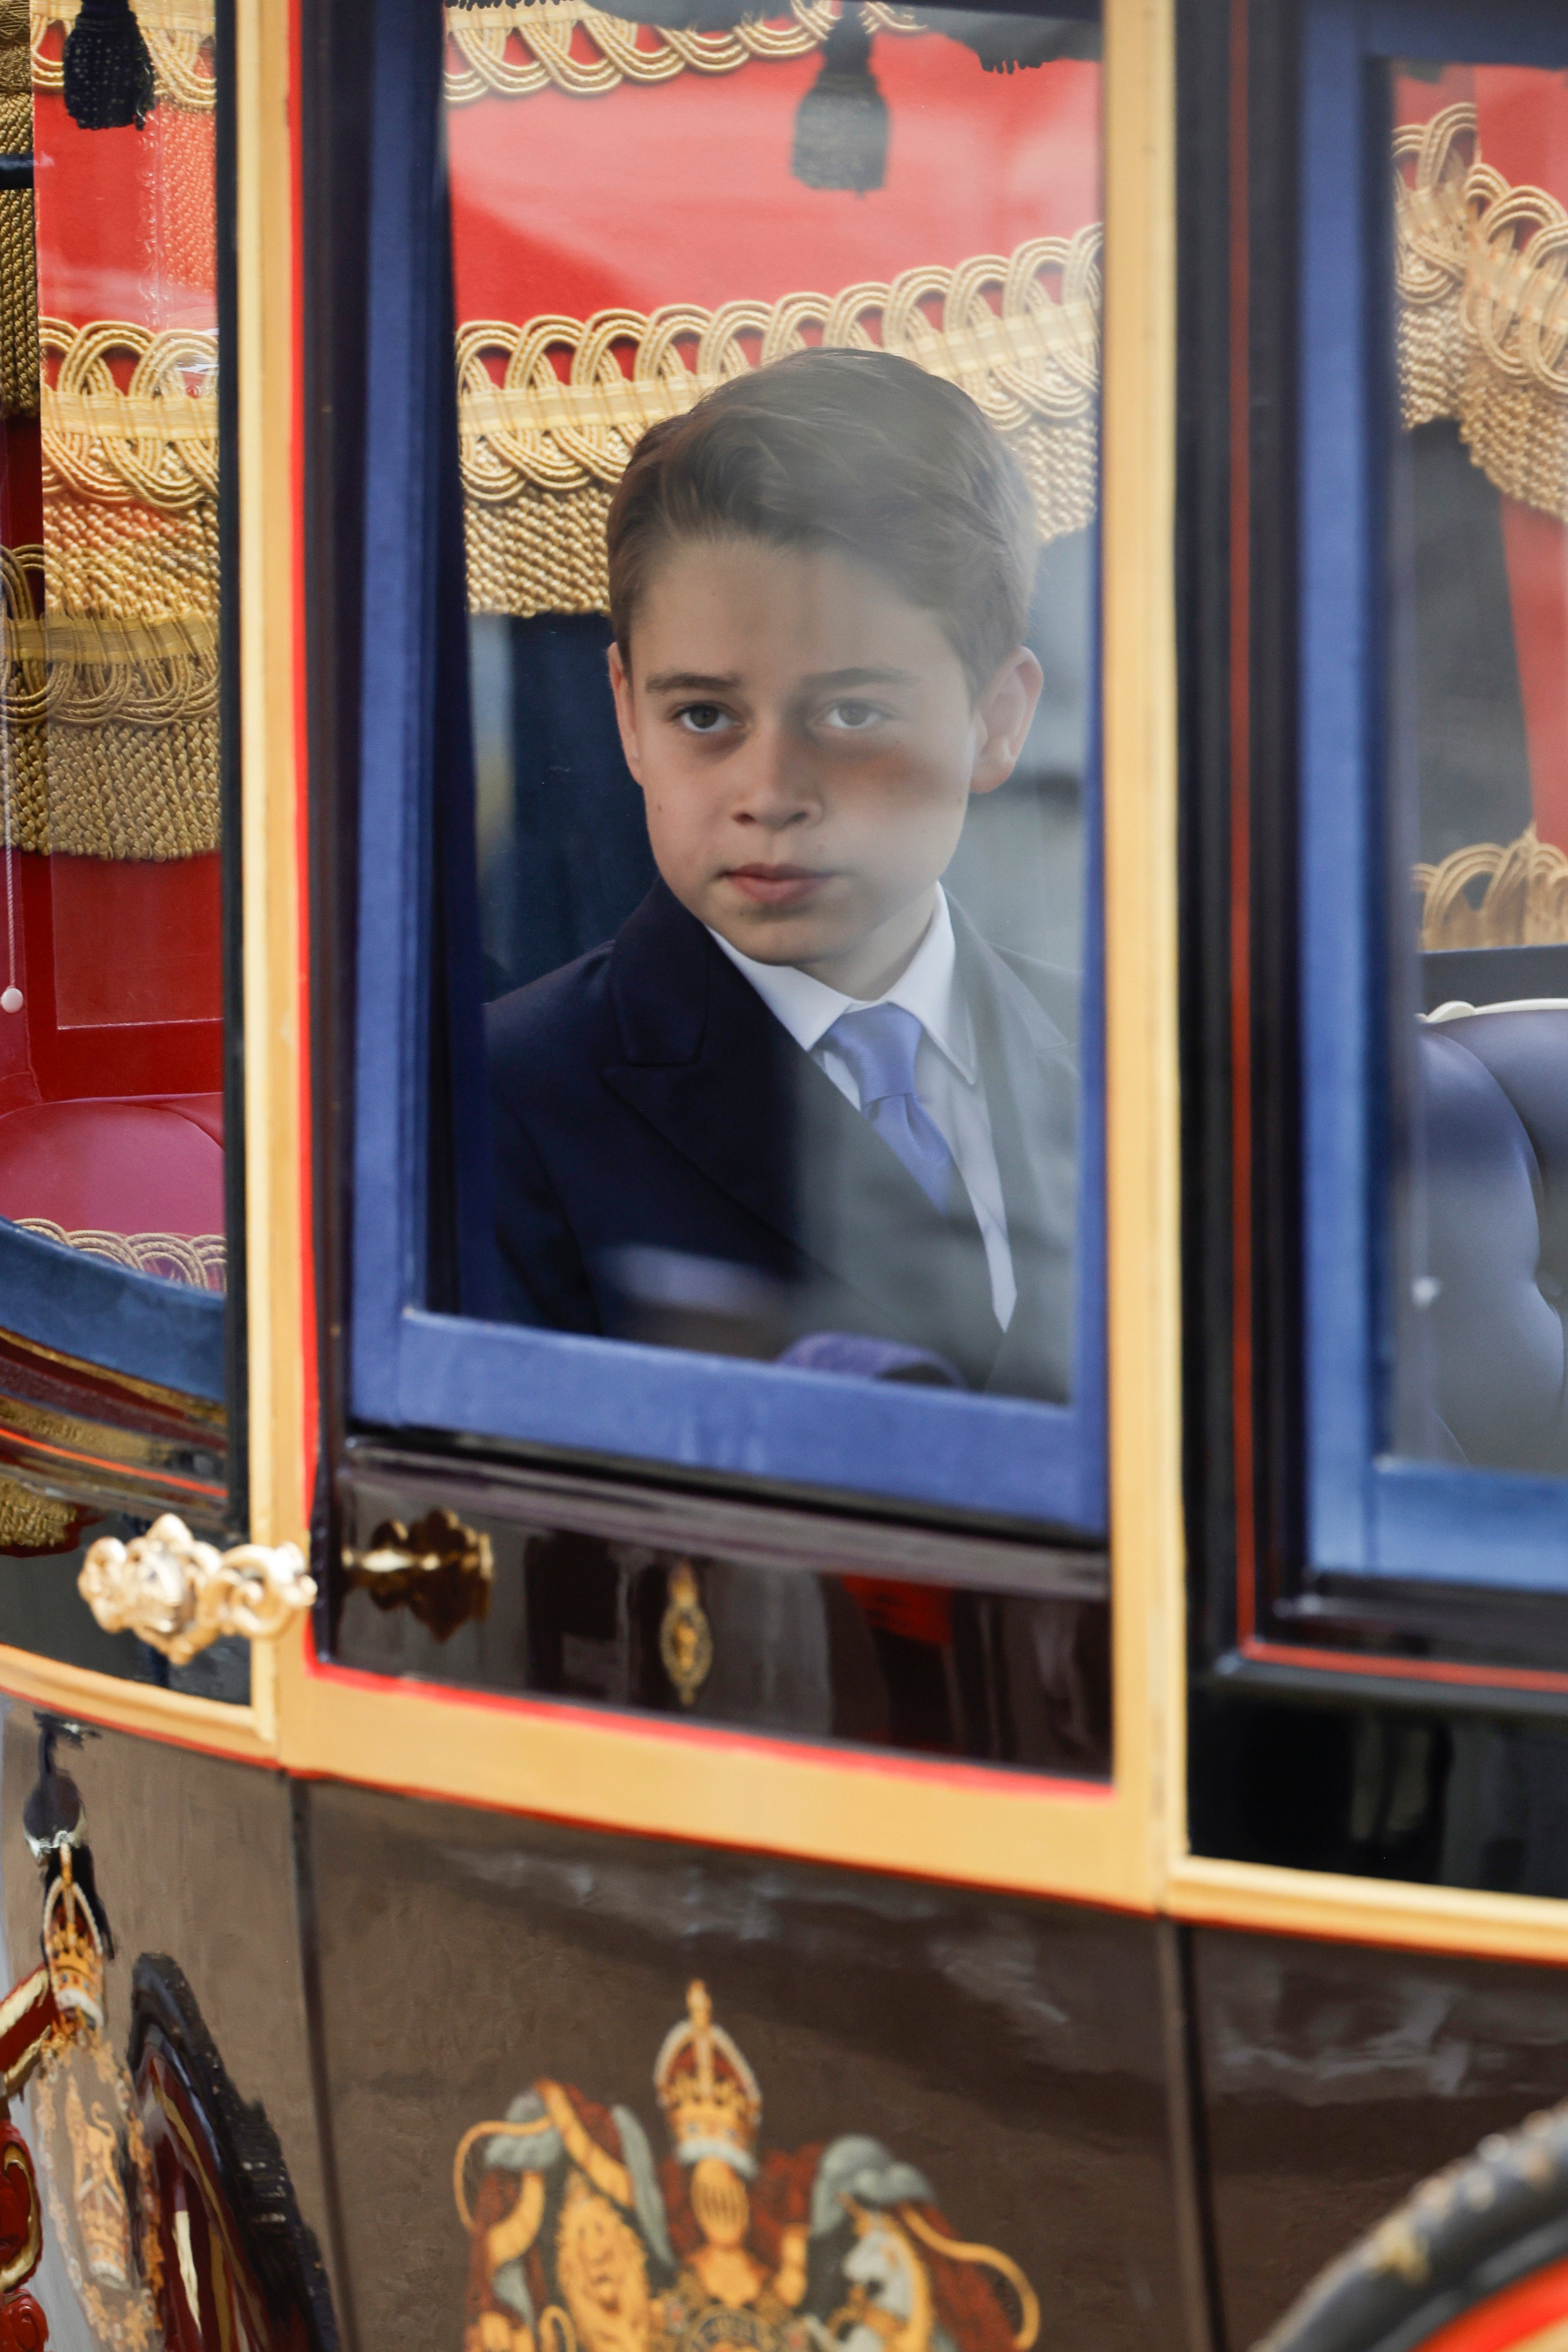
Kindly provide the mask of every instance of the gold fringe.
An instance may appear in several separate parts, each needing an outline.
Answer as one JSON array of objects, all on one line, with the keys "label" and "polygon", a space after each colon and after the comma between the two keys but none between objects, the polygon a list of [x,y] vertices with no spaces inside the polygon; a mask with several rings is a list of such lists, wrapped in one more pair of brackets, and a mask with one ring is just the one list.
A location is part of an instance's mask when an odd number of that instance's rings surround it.
[{"label": "gold fringe", "polygon": [[[213,0],[137,0],[135,13],[148,44],[159,101],[190,111],[211,112],[216,100],[210,50],[214,30]],[[44,41],[54,27],[67,33],[79,13],[80,0],[33,0],[31,14],[32,82],[35,89],[57,93],[63,89],[63,70],[58,56],[51,59],[44,54]]]},{"label": "gold fringe", "polygon": [[[1413,868],[1413,886],[1423,902],[1420,943],[1423,950],[1482,948],[1568,942],[1568,856],[1552,845],[1540,843],[1532,823],[1519,838],[1506,845],[1478,843],[1462,847],[1436,865],[1419,864]],[[1473,895],[1478,883],[1485,886],[1478,901]]]},{"label": "gold fringe", "polygon": [[83,1253],[134,1271],[192,1286],[221,1292],[225,1287],[225,1238],[217,1234],[186,1236],[160,1232],[124,1235],[99,1229],[68,1231],[48,1218],[21,1218],[15,1221],[21,1229]]},{"label": "gold fringe", "polygon": [[[1030,239],[1009,257],[980,256],[953,269],[915,268],[890,284],[864,283],[831,297],[801,292],[769,305],[736,301],[712,311],[680,304],[653,312],[606,311],[584,320],[549,315],[522,327],[476,320],[458,332],[460,455],[466,502],[470,607],[522,614],[603,610],[608,597],[602,525],[613,488],[640,434],[657,419],[686,412],[706,391],[758,365],[819,340],[826,345],[894,350],[967,391],[1015,450],[1030,485],[1042,541],[1086,527],[1097,510],[1101,231],[1092,224],[1071,239]],[[553,362],[570,354],[564,382]],[[630,375],[618,355],[632,346]],[[939,301],[940,324],[927,313]]]},{"label": "gold fringe", "polygon": [[[777,12],[789,22],[747,19],[730,32],[697,33],[644,26],[579,0],[493,0],[492,5],[446,7],[444,18],[448,44],[444,91],[448,104],[465,105],[491,94],[523,98],[553,87],[577,96],[599,96],[629,80],[643,86],[662,83],[689,69],[710,75],[730,73],[750,62],[798,58],[823,44],[837,15],[827,0],[790,0]],[[873,2],[865,13],[873,30],[914,34],[926,29],[905,10]],[[573,32],[584,35],[595,56],[585,61],[573,54]]]},{"label": "gold fringe", "polygon": [[35,584],[43,569],[44,551],[35,546],[0,552],[0,781],[9,799],[9,842],[23,851],[162,861],[216,850],[220,841],[218,669],[214,624],[200,616],[151,623],[36,612]]},{"label": "gold fringe", "polygon": [[1479,155],[1474,108],[1460,104],[1445,110],[1427,127],[1404,127],[1395,135],[1396,254],[1402,415],[1407,428],[1440,417],[1455,417],[1474,460],[1500,491],[1568,521],[1568,211],[1545,191],[1528,185],[1512,187]]},{"label": "gold fringe", "polygon": [[[37,415],[39,397],[39,361],[34,198],[30,189],[0,190],[0,418]],[[0,0],[0,154],[26,154],[32,145],[32,108],[28,50],[28,26],[25,0]]]}]

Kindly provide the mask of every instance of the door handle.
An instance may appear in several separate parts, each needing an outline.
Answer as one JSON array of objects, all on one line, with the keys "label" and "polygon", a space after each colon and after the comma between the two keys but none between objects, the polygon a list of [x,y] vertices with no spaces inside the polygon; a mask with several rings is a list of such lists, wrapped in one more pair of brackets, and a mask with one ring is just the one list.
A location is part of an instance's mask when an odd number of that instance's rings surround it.
[{"label": "door handle", "polygon": [[88,1549],[78,1587],[100,1627],[112,1633],[127,1630],[181,1666],[223,1635],[275,1641],[315,1601],[317,1588],[298,1546],[243,1544],[224,1551],[194,1537],[176,1514],[165,1514],[127,1545],[113,1538],[101,1538]]}]

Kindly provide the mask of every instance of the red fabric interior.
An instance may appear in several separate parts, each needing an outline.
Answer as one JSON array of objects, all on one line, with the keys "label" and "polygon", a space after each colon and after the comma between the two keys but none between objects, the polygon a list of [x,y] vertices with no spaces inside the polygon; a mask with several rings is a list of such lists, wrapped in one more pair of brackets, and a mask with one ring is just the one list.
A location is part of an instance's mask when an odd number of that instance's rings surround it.
[{"label": "red fabric interior", "polygon": [[191,1104],[99,1101],[44,1103],[0,1116],[0,1216],[48,1218],[68,1232],[97,1228],[125,1235],[163,1232],[190,1236],[224,1232],[224,1158],[221,1141],[221,1106],[199,1097]]},{"label": "red fabric interior", "polygon": [[858,282],[885,280],[917,264],[949,266],[985,253],[1005,255],[1030,236],[1069,236],[1100,216],[1100,68],[1068,60],[1011,75],[984,73],[973,53],[942,36],[879,35],[872,67],[891,114],[885,186],[866,195],[807,189],[789,173],[795,110],[821,71],[821,53],[778,62],[753,61],[726,76],[687,71],[656,87],[626,83],[601,97],[576,98],[552,89],[523,99],[491,97],[448,112],[458,318],[521,321],[549,311],[580,319],[604,308],[774,300],[792,291],[834,292]]}]

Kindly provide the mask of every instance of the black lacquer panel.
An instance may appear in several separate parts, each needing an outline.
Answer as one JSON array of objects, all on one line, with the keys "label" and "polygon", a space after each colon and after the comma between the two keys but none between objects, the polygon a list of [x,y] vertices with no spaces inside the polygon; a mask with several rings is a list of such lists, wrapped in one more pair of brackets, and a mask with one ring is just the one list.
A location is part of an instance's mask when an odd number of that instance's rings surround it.
[{"label": "black lacquer panel", "polygon": [[[79,1790],[94,1879],[115,1945],[103,1973],[104,2041],[118,2061],[145,2072],[150,2033],[182,2082],[192,2148],[210,2172],[239,2257],[276,2320],[260,2330],[276,2352],[330,2352],[333,2313],[317,2258],[329,2249],[298,1925],[289,1786],[280,1774],[113,1732],[85,1730],[78,1743],[64,1731],[54,1741],[54,1763]],[[2,1991],[38,1965],[42,1911],[41,1874],[23,1835],[23,1810],[39,1771],[39,1717],[20,1701],[0,1699],[0,1972]],[[33,2288],[50,2322],[50,2342],[66,2349],[93,2341],[84,2313],[93,2293],[110,2294],[90,2269],[91,2236],[81,2237],[81,2185],[63,2161],[52,2185],[47,2170],[45,2252]],[[46,2147],[37,2082],[12,2110],[34,2151]],[[277,2319],[289,2299],[277,2285],[286,2272],[294,2284],[295,2317]],[[68,2157],[77,2141],[56,2097]]]},{"label": "black lacquer panel", "polygon": [[[349,1665],[472,1687],[600,1702],[747,1728],[969,1758],[1064,1774],[1106,1776],[1110,1768],[1110,1612],[1103,1552],[971,1538],[551,1476],[397,1461],[359,1447],[340,1485],[333,1651]],[[465,1556],[434,1573],[385,1573],[399,1549],[433,1558],[432,1541]],[[446,1538],[423,1515],[434,1507],[452,1514]]]},{"label": "black lacquer panel", "polygon": [[1215,2226],[1228,2343],[1245,2347],[1272,2324],[1322,2265],[1339,2255],[1432,2171],[1469,2151],[1482,2137],[1568,2095],[1568,1988],[1560,1970],[1436,1955],[1199,1930],[1194,1939]]},{"label": "black lacquer panel", "polygon": [[[983,1894],[552,1826],[325,1785],[308,1794],[322,1957],[323,2032],[359,2341],[382,2347],[512,2346],[528,2307],[541,2327],[563,2305],[585,2352],[598,2328],[570,2270],[569,2239],[601,2193],[602,2243],[629,2256],[643,2285],[622,2295],[622,2346],[801,2342],[808,2314],[846,2343],[858,2275],[861,2311],[915,2248],[940,2320],[963,2352],[1024,2335],[1020,2278],[1039,2302],[1038,2343],[1061,2352],[1181,2345],[1154,1925]],[[716,2315],[692,2274],[736,2214],[735,2180],[746,2184],[750,2213],[741,2250],[765,2280],[749,2306]],[[723,2089],[748,2074],[760,2099],[760,2126],[704,2117],[691,2101],[702,1988],[710,2005],[714,2074]],[[747,2139],[752,2153],[704,2184],[694,2135]],[[688,2030],[665,2063],[665,2099],[654,2095],[655,2063],[671,2028]],[[453,2162],[468,2133],[461,2170],[474,2241],[454,2204]],[[935,2241],[998,2255],[996,2263],[944,2254]],[[831,2152],[851,2135],[881,2144],[876,2151]],[[841,2271],[859,2245],[863,2271]]]}]

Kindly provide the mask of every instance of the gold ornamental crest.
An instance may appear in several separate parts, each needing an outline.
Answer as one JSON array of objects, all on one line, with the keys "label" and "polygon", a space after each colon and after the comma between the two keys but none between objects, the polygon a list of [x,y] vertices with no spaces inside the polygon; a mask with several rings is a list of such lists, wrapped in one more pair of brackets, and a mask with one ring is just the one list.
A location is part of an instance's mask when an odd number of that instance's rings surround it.
[{"label": "gold ornamental crest", "polygon": [[653,2089],[668,2134],[669,2152],[657,2166],[646,2129],[630,2105],[601,2105],[575,2086],[542,2077],[512,2101],[503,2119],[475,2124],[459,2141],[453,2171],[457,2210],[472,2245],[465,2352],[1030,2352],[1039,2333],[1039,2300],[1023,2270],[1005,2252],[954,2235],[924,2174],[869,2135],[852,2135],[789,2153],[763,2146],[761,2085],[732,2034],[716,2021],[708,1989],[696,1979],[687,1987],[686,2013],[666,2034],[653,2068]]}]

